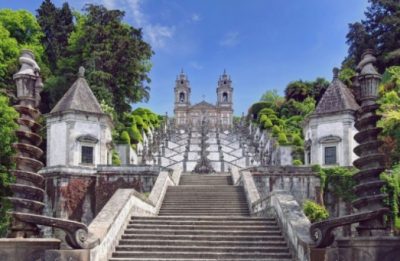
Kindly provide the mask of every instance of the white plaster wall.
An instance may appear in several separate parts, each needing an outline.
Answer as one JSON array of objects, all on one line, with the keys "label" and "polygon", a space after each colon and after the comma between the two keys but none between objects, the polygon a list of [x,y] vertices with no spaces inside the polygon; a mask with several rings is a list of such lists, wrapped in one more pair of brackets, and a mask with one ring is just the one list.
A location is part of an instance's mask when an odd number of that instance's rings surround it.
[{"label": "white plaster wall", "polygon": [[48,141],[48,159],[47,166],[61,165],[76,166],[82,165],[81,162],[81,146],[86,144],[78,141],[77,138],[81,136],[88,135],[94,137],[99,141],[95,144],[87,143],[89,145],[94,147],[93,156],[94,154],[94,165],[103,164],[107,164],[109,155],[108,152],[107,143],[112,142],[111,128],[110,124],[106,121],[106,116],[92,115],[81,113],[68,113],[60,116],[49,117],[47,120],[48,134],[50,134]]},{"label": "white plaster wall", "polygon": [[67,132],[66,134],[67,127],[66,122],[61,122],[57,122],[49,123],[47,127],[48,128],[47,133],[47,139],[48,144],[47,149],[47,166],[66,165],[66,144],[67,146],[66,138]]},{"label": "white plaster wall", "polygon": [[[311,157],[312,161],[311,164],[315,164],[324,165],[324,147],[334,145],[337,147],[337,161],[339,166],[345,166],[345,157],[349,157],[351,164],[357,157],[353,151],[354,147],[357,146],[357,142],[354,140],[354,136],[357,132],[354,126],[354,116],[346,113],[345,114],[341,114],[309,119],[309,120],[304,127],[303,132],[306,140],[311,139],[313,144],[312,146],[316,146],[315,150],[311,149]],[[319,140],[324,137],[331,136],[329,135],[340,137],[342,140],[338,143],[327,144],[323,144],[319,143]],[[345,137],[344,136],[344,131],[346,127],[346,122],[350,122],[349,131],[349,135],[348,144],[344,144]],[[346,146],[348,146],[348,154],[345,154]],[[314,134],[312,126],[316,127]]]}]

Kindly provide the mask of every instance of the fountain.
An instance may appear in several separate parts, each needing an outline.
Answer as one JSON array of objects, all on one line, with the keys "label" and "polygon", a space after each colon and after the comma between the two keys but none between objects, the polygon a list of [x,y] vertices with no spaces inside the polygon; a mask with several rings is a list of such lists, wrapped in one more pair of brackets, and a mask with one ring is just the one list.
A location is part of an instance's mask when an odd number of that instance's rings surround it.
[{"label": "fountain", "polygon": [[207,150],[208,146],[207,141],[208,137],[207,136],[209,128],[207,122],[203,119],[201,123],[200,129],[201,135],[200,148],[201,146],[200,154],[200,158],[197,162],[193,172],[199,174],[204,174],[215,173],[215,171],[211,165],[210,161],[207,157],[209,153]]}]

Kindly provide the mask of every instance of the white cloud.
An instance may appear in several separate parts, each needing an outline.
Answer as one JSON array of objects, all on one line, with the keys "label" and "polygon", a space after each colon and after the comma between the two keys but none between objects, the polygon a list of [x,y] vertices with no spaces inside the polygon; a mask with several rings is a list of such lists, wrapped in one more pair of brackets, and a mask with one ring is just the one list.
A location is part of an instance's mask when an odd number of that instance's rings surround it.
[{"label": "white cloud", "polygon": [[226,33],[219,43],[221,46],[225,46],[230,47],[237,45],[239,42],[239,32],[229,32],[227,33]]},{"label": "white cloud", "polygon": [[145,15],[143,13],[141,9],[142,0],[125,0],[129,7],[132,12],[131,14],[137,25],[141,27],[144,27],[146,23]]},{"label": "white cloud", "polygon": [[201,19],[200,15],[196,13],[194,13],[193,15],[192,13],[191,20],[194,22],[199,22]]},{"label": "white cloud", "polygon": [[153,48],[163,48],[167,40],[173,37],[175,31],[174,27],[151,23],[148,16],[144,13],[142,9],[142,5],[144,0],[103,0],[103,4],[108,8],[112,9],[117,7],[122,8],[126,7],[129,10],[125,10],[127,16],[133,19],[134,26],[143,28],[144,38],[149,41],[149,42]]},{"label": "white cloud", "polygon": [[154,25],[150,24],[145,25],[147,26],[143,26],[143,30],[145,35],[148,39],[153,47],[161,48],[165,46],[165,40],[173,37],[174,31],[174,27],[163,26],[158,24]]},{"label": "white cloud", "polygon": [[189,65],[195,69],[198,70],[202,70],[203,68],[203,66],[197,62],[195,61],[191,61]]},{"label": "white cloud", "polygon": [[103,3],[106,8],[111,9],[115,9],[116,5],[116,0],[103,0]]}]

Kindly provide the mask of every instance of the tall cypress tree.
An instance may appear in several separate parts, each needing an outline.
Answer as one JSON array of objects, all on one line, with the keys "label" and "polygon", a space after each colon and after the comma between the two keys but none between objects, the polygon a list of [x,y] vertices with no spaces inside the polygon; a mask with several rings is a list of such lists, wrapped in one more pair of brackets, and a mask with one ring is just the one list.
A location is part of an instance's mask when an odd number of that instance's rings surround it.
[{"label": "tall cypress tree", "polygon": [[68,3],[64,3],[62,8],[58,8],[49,0],[44,0],[43,2],[37,11],[37,20],[41,27],[44,34],[41,40],[45,48],[45,52],[49,63],[51,71],[54,73],[57,68],[57,62],[65,53],[68,43],[68,38],[74,27],[73,22],[73,17],[70,9]]},{"label": "tall cypress tree", "polygon": [[343,63],[343,67],[350,67],[354,68],[356,64],[360,61],[361,55],[366,48],[372,48],[376,51],[377,61],[377,66],[382,73],[386,67],[396,65],[400,63],[400,4],[399,0],[369,0],[370,4],[365,13],[366,19],[349,25],[349,32],[346,37],[349,45],[348,56]]}]

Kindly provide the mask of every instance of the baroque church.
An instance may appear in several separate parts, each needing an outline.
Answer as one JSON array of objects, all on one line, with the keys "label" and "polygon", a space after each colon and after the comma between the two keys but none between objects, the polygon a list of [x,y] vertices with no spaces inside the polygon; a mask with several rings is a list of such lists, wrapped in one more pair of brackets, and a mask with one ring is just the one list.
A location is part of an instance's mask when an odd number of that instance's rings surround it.
[{"label": "baroque church", "polygon": [[214,105],[203,100],[202,102],[192,105],[190,97],[191,89],[187,75],[182,71],[177,78],[175,88],[174,87],[175,97],[174,111],[175,117],[175,123],[178,128],[184,128],[188,126],[200,126],[202,121],[206,121],[212,127],[218,127],[224,129],[231,129],[233,122],[233,92],[232,81],[225,71],[219,78],[216,91],[217,97],[217,103]]}]

